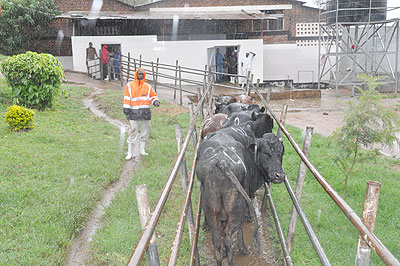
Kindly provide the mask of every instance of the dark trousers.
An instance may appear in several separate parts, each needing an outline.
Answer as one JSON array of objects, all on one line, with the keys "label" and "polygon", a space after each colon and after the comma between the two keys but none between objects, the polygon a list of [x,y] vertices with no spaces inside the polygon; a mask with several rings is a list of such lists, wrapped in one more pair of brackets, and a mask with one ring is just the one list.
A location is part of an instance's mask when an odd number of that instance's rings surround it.
[{"label": "dark trousers", "polygon": [[103,63],[103,79],[106,79],[108,75],[108,68],[107,63]]}]

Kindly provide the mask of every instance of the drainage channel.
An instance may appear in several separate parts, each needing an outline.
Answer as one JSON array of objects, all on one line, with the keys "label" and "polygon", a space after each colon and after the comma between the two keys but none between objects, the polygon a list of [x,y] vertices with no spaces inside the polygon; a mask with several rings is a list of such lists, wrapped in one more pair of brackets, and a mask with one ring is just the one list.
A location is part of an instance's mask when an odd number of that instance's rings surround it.
[{"label": "drainage channel", "polygon": [[[66,265],[69,266],[84,266],[86,261],[89,259],[89,245],[92,240],[92,238],[101,225],[103,215],[104,217],[105,210],[111,203],[115,195],[127,186],[133,173],[138,168],[139,162],[138,160],[130,160],[125,163],[120,178],[114,182],[107,188],[103,190],[101,199],[90,213],[86,224],[75,240],[69,254]],[[93,99],[93,97],[103,93],[103,90],[97,88],[88,96],[83,101],[84,107],[90,110],[96,116],[101,117],[114,126],[120,129],[120,154],[122,154],[124,145],[125,135],[127,131],[127,125],[120,121],[112,118],[108,116],[99,109]]]}]

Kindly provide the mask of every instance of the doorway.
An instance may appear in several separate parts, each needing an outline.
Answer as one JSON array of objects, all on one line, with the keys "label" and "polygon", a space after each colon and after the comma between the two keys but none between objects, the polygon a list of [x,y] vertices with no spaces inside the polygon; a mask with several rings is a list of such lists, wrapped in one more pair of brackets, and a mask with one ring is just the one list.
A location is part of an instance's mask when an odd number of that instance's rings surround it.
[{"label": "doorway", "polygon": [[[208,60],[207,61],[211,71],[221,73],[238,74],[238,66],[237,68],[238,60],[238,54],[239,46],[215,46],[207,49]],[[216,82],[230,82],[231,80],[230,76],[225,75],[221,74],[215,74],[214,78]],[[217,49],[221,55],[217,56]],[[221,61],[221,57],[222,55],[222,63]]]},{"label": "doorway", "polygon": [[[121,44],[112,44],[102,43],[101,46],[100,54],[101,62],[103,62],[102,58],[103,56],[102,52],[105,45],[107,45],[107,50],[109,54],[110,58],[110,61],[105,64],[102,63],[102,75],[103,79],[120,79],[120,70],[119,61],[121,54]],[[107,63],[111,65],[107,67]],[[108,69],[110,69],[110,73],[108,73]]]}]

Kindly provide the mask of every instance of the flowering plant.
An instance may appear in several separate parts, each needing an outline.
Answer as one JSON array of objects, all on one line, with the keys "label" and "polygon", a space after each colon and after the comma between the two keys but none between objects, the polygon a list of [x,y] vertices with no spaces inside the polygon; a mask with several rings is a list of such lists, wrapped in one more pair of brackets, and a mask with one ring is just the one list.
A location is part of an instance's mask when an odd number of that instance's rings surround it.
[{"label": "flowering plant", "polygon": [[22,107],[17,105],[13,105],[13,106],[7,108],[7,111],[5,117],[5,122],[7,122],[11,129],[16,131],[25,130],[31,129],[33,126],[33,118],[35,114],[33,110]]}]

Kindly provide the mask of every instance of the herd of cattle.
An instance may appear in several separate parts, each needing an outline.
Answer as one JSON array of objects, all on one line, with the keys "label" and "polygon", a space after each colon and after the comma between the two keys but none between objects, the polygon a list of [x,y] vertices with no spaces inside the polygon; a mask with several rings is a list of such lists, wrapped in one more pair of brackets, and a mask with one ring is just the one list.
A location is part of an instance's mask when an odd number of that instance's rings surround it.
[{"label": "herd of cattle", "polygon": [[254,196],[256,190],[266,182],[280,183],[285,179],[285,174],[282,168],[282,162],[284,151],[282,140],[272,133],[273,121],[271,117],[265,113],[265,109],[257,105],[254,100],[248,96],[239,96],[235,98],[228,96],[221,96],[215,100],[215,114],[205,119],[202,125],[202,141],[198,149],[196,173],[199,181],[202,194],[202,208],[212,236],[216,265],[221,266],[223,259],[227,257],[228,265],[234,265],[234,253],[237,248],[241,254],[249,254],[243,239],[243,225],[245,217],[249,215],[249,211],[253,214],[255,225],[253,247],[256,253],[259,248],[258,223],[254,208],[250,199]]}]

